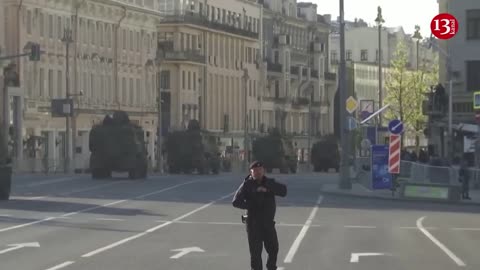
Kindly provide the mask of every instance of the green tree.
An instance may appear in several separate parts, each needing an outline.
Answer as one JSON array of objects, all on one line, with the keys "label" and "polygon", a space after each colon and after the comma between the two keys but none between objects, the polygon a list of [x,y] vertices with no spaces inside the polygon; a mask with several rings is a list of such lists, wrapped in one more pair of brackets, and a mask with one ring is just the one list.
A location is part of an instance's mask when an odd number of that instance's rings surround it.
[{"label": "green tree", "polygon": [[[407,49],[404,43],[399,43],[393,58],[391,67],[388,72],[385,84],[386,88],[386,94],[385,103],[390,104],[390,108],[386,113],[386,120],[399,119],[404,123],[405,133],[402,137],[402,144],[406,136],[416,138],[416,147],[418,152],[419,144],[419,137],[422,133],[425,127],[426,122],[426,118],[423,114],[422,109],[423,100],[425,99],[425,94],[431,85],[435,85],[438,80],[438,66],[436,58],[432,63],[420,60],[421,62],[418,70],[412,70],[409,66]],[[421,54],[418,59],[422,59]]]}]

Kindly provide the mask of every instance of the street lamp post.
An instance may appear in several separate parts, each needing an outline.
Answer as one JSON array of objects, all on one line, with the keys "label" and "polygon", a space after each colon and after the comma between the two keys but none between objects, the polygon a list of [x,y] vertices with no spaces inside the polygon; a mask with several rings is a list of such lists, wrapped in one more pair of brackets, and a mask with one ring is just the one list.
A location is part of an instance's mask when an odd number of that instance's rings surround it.
[{"label": "street lamp post", "polygon": [[248,132],[248,108],[247,104],[248,98],[248,86],[247,88],[249,78],[248,69],[244,69],[244,74],[242,78],[243,78],[244,82],[244,163],[243,161],[244,169],[247,170],[248,158],[249,151]]},{"label": "street lamp post", "polygon": [[448,102],[448,136],[449,140],[448,149],[450,159],[453,159],[453,77],[451,69],[452,62],[451,61],[451,53],[447,52],[437,45],[430,41],[430,46],[435,46],[442,55],[446,58],[447,62],[447,74],[449,87]]},{"label": "street lamp post", "polygon": [[163,167],[162,142],[162,116],[161,111],[162,107],[161,90],[161,67],[163,59],[163,50],[157,48],[157,53],[155,61],[157,68],[156,72],[158,72],[157,78],[157,142],[156,149],[157,147],[156,158],[156,169],[160,174],[164,174]]},{"label": "street lamp post", "polygon": [[[383,108],[383,101],[382,80],[382,47],[381,36],[382,26],[385,22],[382,16],[382,9],[379,5],[377,9],[378,12],[375,21],[377,23],[378,29],[378,69],[379,83],[378,90],[379,104],[379,108]],[[379,126],[381,127],[383,123],[382,118],[382,114],[379,114]]]},{"label": "street lamp post", "polygon": [[66,47],[66,96],[69,108],[66,118],[66,124],[65,147],[65,156],[64,169],[65,173],[69,173],[71,169],[70,163],[72,151],[72,147],[70,142],[71,134],[71,110],[74,108],[71,108],[70,96],[70,84],[69,80],[70,76],[69,71],[69,60],[70,56],[69,54],[70,44],[73,43],[72,33],[72,29],[64,29],[64,35],[61,42],[65,43]]},{"label": "street lamp post", "polygon": [[418,25],[415,26],[415,31],[413,36],[412,37],[413,40],[416,41],[416,69],[418,72],[419,68],[419,44],[421,39],[423,38],[420,32],[420,26]]},{"label": "street lamp post", "polygon": [[341,141],[341,151],[340,174],[339,189],[351,189],[352,185],[350,180],[349,167],[349,152],[348,133],[346,129],[347,119],[347,113],[345,103],[347,99],[346,76],[345,46],[345,32],[344,9],[344,0],[339,0],[340,2],[340,51],[339,82],[340,114],[339,118],[340,118],[339,125]]}]

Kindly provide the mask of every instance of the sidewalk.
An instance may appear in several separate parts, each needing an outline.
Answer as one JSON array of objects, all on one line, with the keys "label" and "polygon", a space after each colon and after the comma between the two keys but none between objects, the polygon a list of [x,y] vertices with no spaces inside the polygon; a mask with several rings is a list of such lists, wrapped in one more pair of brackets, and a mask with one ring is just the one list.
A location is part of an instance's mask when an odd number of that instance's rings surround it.
[{"label": "sidewalk", "polygon": [[339,188],[337,183],[333,184],[322,184],[322,193],[336,195],[354,197],[379,199],[388,200],[415,201],[427,202],[449,204],[458,204],[467,205],[471,204],[476,205],[480,205],[480,190],[470,190],[470,196],[473,200],[462,200],[457,202],[447,201],[441,201],[424,199],[408,198],[404,198],[400,197],[399,190],[395,192],[395,196],[392,196],[392,190],[372,190],[359,183],[353,182],[351,190],[343,190]]}]

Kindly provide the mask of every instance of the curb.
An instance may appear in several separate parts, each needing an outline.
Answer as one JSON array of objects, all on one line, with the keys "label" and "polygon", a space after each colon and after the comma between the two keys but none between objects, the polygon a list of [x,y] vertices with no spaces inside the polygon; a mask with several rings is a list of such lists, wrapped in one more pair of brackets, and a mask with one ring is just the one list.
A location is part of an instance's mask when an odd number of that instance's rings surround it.
[{"label": "curb", "polygon": [[380,196],[376,195],[365,195],[349,193],[334,191],[326,191],[322,190],[321,193],[323,194],[341,196],[346,197],[374,199],[381,200],[393,201],[412,202],[433,203],[437,204],[452,205],[460,205],[464,206],[469,205],[476,206],[480,206],[480,202],[466,202],[460,201],[456,202],[448,201],[444,201],[424,199],[409,198],[389,197]]}]

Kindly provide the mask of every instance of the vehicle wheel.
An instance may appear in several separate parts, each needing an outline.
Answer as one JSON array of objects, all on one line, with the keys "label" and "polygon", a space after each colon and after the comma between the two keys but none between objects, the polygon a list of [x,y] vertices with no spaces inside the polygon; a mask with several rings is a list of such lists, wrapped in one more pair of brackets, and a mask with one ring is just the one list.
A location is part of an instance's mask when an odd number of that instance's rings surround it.
[{"label": "vehicle wheel", "polygon": [[291,168],[291,170],[290,170],[292,174],[296,174],[297,170],[296,168]]}]

